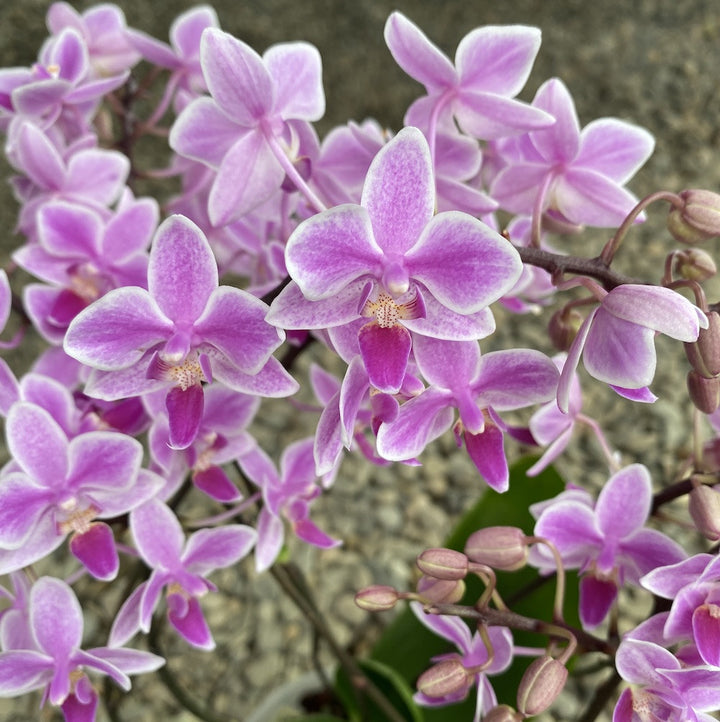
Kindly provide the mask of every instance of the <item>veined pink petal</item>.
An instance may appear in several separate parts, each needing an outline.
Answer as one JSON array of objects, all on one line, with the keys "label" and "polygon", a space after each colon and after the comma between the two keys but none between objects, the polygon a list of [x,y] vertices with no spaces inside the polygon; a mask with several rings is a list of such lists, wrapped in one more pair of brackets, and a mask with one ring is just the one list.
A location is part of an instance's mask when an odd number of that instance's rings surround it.
[{"label": "veined pink petal", "polygon": [[652,498],[652,488],[650,476],[646,467],[640,464],[632,464],[615,473],[604,486],[598,497],[595,510],[598,526],[607,539],[619,540],[642,528],[649,515]]},{"label": "veined pink petal", "polygon": [[260,56],[246,44],[231,35],[216,28],[207,28],[202,35],[200,48],[201,66],[211,95],[226,115],[241,125],[250,127],[256,125],[259,119],[272,110],[274,98],[272,79]]},{"label": "veined pink petal", "polygon": [[382,424],[377,435],[377,447],[379,455],[384,459],[402,461],[418,456],[429,442],[441,435],[451,426],[454,415],[451,393],[430,388],[400,406],[397,417],[392,423]]},{"label": "veined pink petal", "polygon": [[557,395],[557,402],[558,406],[563,413],[567,413],[569,408],[571,390],[577,368],[579,364],[588,334],[598,309],[591,310],[579,329],[575,338],[572,343],[560,374]]},{"label": "veined pink petal", "polygon": [[212,362],[215,376],[217,380],[234,390],[240,392],[264,397],[277,398],[289,396],[297,392],[299,388],[298,384],[275,357],[271,356],[263,367],[256,374],[248,374],[241,371],[223,357],[214,358]]},{"label": "veined pink petal", "polygon": [[486,337],[493,333],[496,327],[494,317],[489,307],[484,308],[477,312],[469,314],[461,314],[451,310],[443,305],[426,290],[422,290],[426,313],[426,317],[417,319],[404,319],[403,324],[415,334],[450,341],[475,341]]},{"label": "veined pink petal", "polygon": [[38,238],[43,248],[55,256],[76,257],[86,257],[97,260],[100,256],[103,227],[102,220],[98,214],[83,206],[66,202],[58,201],[44,204],[38,212],[37,224]]},{"label": "veined pink petal", "polygon": [[148,289],[164,315],[178,325],[191,324],[202,314],[211,295],[218,285],[218,274],[217,265],[208,241],[198,226],[184,216],[174,215],[164,221],[158,229],[152,244],[148,269]]},{"label": "veined pink petal", "polygon": [[253,210],[269,199],[281,186],[284,176],[284,172],[261,131],[254,128],[240,137],[225,155],[221,163],[211,189],[208,204],[208,214],[213,225],[218,227],[227,225]]},{"label": "veined pink petal", "polygon": [[213,499],[222,503],[231,503],[239,500],[243,497],[240,492],[220,466],[213,465],[205,469],[194,472],[192,478],[193,484],[199,489]]},{"label": "veined pink petal", "polygon": [[258,536],[258,540],[255,551],[255,564],[257,572],[263,572],[270,568],[277,558],[282,548],[284,537],[284,524],[283,520],[271,513],[267,508],[263,508],[260,512],[257,524]]},{"label": "veined pink petal", "polygon": [[356,420],[361,405],[369,393],[369,382],[368,375],[361,357],[357,356],[351,360],[342,383],[340,390],[339,404],[342,442],[349,449],[352,442]]},{"label": "veined pink petal", "polygon": [[363,189],[361,204],[367,210],[376,243],[388,257],[405,253],[416,243],[423,229],[433,216],[435,201],[435,186],[432,165],[428,143],[421,131],[412,127],[405,127],[376,154],[369,168]]},{"label": "veined pink petal", "polygon": [[681,341],[692,342],[697,339],[700,328],[707,328],[707,318],[699,309],[674,290],[662,287],[630,284],[624,284],[614,289],[603,299],[602,307],[618,318],[647,327]]},{"label": "veined pink petal", "polygon": [[35,651],[10,650],[0,655],[0,694],[4,697],[10,697],[20,695],[46,686],[53,674],[54,661],[48,655]]},{"label": "veined pink petal", "polygon": [[130,169],[130,162],[126,156],[116,151],[93,149],[87,149],[74,153],[68,161],[67,180],[64,186],[64,190],[69,193],[75,193],[81,202],[93,201],[102,206],[107,206],[118,200],[124,188]]},{"label": "veined pink petal", "polygon": [[202,97],[194,101],[184,109],[173,124],[169,138],[169,145],[178,154],[204,163],[215,169],[219,167],[225,155],[240,136],[245,134],[249,131],[226,116],[212,98]]},{"label": "veined pink petal", "polygon": [[413,342],[413,349],[416,362],[420,371],[429,384],[444,389],[464,388],[470,382],[477,377],[480,367],[480,349],[477,341],[446,341],[420,336],[416,336]]},{"label": "veined pink petal", "polygon": [[538,89],[533,102],[533,106],[545,111],[555,118],[555,123],[549,128],[532,133],[530,137],[533,145],[548,163],[553,164],[562,162],[567,163],[573,161],[579,152],[580,144],[580,131],[579,122],[572,97],[563,82],[557,78],[551,78]]},{"label": "veined pink petal", "polygon": [[102,581],[110,581],[116,577],[119,567],[119,559],[112,531],[108,525],[102,522],[93,522],[89,527],[87,531],[74,534],[70,541],[69,547],[71,552],[83,565],[92,576]]},{"label": "veined pink petal", "polygon": [[313,122],[319,120],[325,112],[325,101],[322,84],[322,66],[320,54],[314,46],[305,42],[277,43],[263,54],[263,60],[274,84],[275,96],[274,111],[284,119],[299,119]]},{"label": "veined pink petal", "polygon": [[465,314],[477,312],[507,293],[516,283],[522,272],[522,263],[518,253],[508,241],[480,221],[466,214],[451,211],[436,215],[425,229],[416,244],[405,255],[405,263],[410,276],[425,285],[434,297],[452,311]]},{"label": "veined pink petal", "polygon": [[[52,508],[55,495],[53,491],[44,486],[39,485],[22,472],[12,472],[5,475],[0,486],[0,548],[8,550],[20,548],[35,531],[41,516]],[[63,479],[57,479],[60,484]]]},{"label": "veined pink petal", "polygon": [[29,611],[33,635],[40,649],[61,663],[66,663],[74,651],[81,646],[83,631],[83,614],[79,603],[71,588],[61,580],[50,577],[40,577],[31,588]]},{"label": "veined pink petal", "polygon": [[11,407],[6,424],[6,437],[8,449],[13,458],[35,483],[53,489],[61,488],[68,473],[68,440],[61,428],[46,410],[37,405],[21,401]]},{"label": "veined pink petal", "polygon": [[453,111],[462,130],[474,137],[486,140],[494,140],[535,130],[547,128],[553,121],[552,116],[543,110],[514,99],[486,92],[461,91],[453,103]]},{"label": "veined pink petal", "polygon": [[228,567],[236,563],[247,555],[256,543],[257,533],[252,527],[236,524],[212,529],[203,529],[191,535],[182,556],[183,565],[189,572],[204,576],[216,569]]},{"label": "veined pink petal", "polygon": [[179,566],[185,538],[180,524],[173,512],[159,500],[153,499],[130,513],[130,526],[138,549],[146,562],[153,567],[162,567],[166,569],[173,569]]},{"label": "veined pink petal", "polygon": [[406,73],[426,87],[429,92],[435,92],[455,85],[457,81],[457,73],[451,61],[438,47],[433,44],[419,28],[400,12],[396,11],[389,16],[384,29],[384,35],[386,43],[395,60]]},{"label": "veined pink petal", "polygon": [[194,324],[195,335],[204,342],[211,345],[223,354],[242,371],[249,374],[257,373],[265,365],[273,351],[278,348],[284,339],[284,332],[264,320],[269,309],[265,303],[245,291],[228,286],[221,286],[216,289],[209,298],[203,314]]},{"label": "veined pink petal", "polygon": [[363,360],[369,379],[370,384],[380,391],[388,393],[396,393],[400,390],[405,374],[412,343],[410,332],[402,326],[396,325],[388,328],[382,327],[375,322],[370,322],[361,328],[358,339]]},{"label": "veined pink petal", "polygon": [[186,58],[197,54],[199,50],[199,41],[205,28],[210,27],[219,27],[219,22],[216,11],[210,5],[199,5],[177,16],[170,27],[169,36],[172,45],[178,52],[180,56]]},{"label": "veined pink petal", "polygon": [[624,184],[634,175],[650,156],[654,148],[654,140],[652,135],[642,128],[615,118],[602,118],[589,123],[580,133],[580,148],[575,161],[577,166],[591,168],[601,173],[617,183]]},{"label": "veined pink petal", "polygon": [[457,48],[455,59],[461,88],[477,90],[512,97],[518,94],[525,85],[541,43],[541,32],[539,28],[520,25],[507,25],[505,26],[484,26],[471,31],[460,42]]},{"label": "veined pink petal", "polygon": [[583,353],[583,363],[589,374],[601,381],[626,388],[638,388],[648,386],[654,377],[656,365],[656,354],[654,346],[654,331],[649,328],[617,318],[601,306],[597,311],[587,336]]},{"label": "veined pink petal", "polygon": [[69,488],[86,490],[90,493],[97,491],[108,493],[119,493],[134,484],[142,461],[143,454],[142,445],[136,440],[123,434],[107,431],[95,431],[77,436],[70,441],[67,453],[69,467],[67,484]]},{"label": "veined pink petal", "polygon": [[24,122],[17,135],[15,151],[17,155],[19,169],[41,188],[49,190],[57,190],[62,187],[66,176],[66,168],[61,156],[45,134],[45,133],[30,122]]},{"label": "veined pink petal", "polygon": [[366,210],[355,205],[346,204],[334,207],[303,222],[291,235],[286,246],[285,259],[288,272],[308,300],[316,301],[330,298],[341,292],[349,284],[364,275],[380,275],[383,252],[375,241],[369,216]]},{"label": "veined pink petal", "polygon": [[140,359],[147,350],[170,337],[174,325],[162,312],[157,303],[147,291],[136,287],[125,287],[113,290],[99,299],[73,319],[66,333],[64,347],[67,354],[87,365],[104,370],[114,370],[128,367]]}]

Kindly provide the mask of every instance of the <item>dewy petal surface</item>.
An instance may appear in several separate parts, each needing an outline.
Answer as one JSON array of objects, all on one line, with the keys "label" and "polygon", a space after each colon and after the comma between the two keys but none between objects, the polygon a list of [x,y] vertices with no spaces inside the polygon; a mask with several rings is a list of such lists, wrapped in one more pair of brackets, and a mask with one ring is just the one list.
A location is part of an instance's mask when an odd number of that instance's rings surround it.
[{"label": "dewy petal surface", "polygon": [[437,300],[451,310],[466,314],[474,313],[500,298],[514,285],[522,272],[522,263],[517,252],[508,241],[480,221],[468,215],[455,211],[449,211],[435,216],[427,226],[416,244],[405,255],[407,269],[411,276],[425,285]]},{"label": "dewy petal surface", "polygon": [[377,244],[388,256],[403,254],[415,244],[423,229],[433,216],[435,201],[435,186],[429,147],[421,131],[413,127],[405,127],[381,149],[373,160],[368,171],[363,189],[361,204],[368,212]]}]

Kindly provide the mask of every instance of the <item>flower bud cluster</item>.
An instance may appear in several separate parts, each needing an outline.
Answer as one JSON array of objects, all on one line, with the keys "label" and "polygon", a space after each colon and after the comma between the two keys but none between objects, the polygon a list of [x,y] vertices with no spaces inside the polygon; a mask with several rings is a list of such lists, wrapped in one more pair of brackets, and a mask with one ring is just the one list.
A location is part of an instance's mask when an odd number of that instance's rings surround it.
[{"label": "flower bud cluster", "polygon": [[711,191],[698,189],[683,190],[679,195],[683,202],[682,206],[675,206],[671,209],[667,219],[667,225],[668,229],[675,239],[683,243],[690,244],[702,243],[720,234],[720,195]]}]

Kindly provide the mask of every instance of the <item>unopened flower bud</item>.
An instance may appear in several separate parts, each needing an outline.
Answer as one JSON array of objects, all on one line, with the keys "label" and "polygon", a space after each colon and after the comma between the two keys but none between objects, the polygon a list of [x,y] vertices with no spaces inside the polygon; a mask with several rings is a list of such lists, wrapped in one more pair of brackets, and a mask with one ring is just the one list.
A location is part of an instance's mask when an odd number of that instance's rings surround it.
[{"label": "unopened flower bud", "polygon": [[483,717],[483,722],[521,722],[524,717],[508,705],[499,705],[491,710],[485,715]]},{"label": "unopened flower bud", "polygon": [[468,569],[468,559],[463,553],[453,550],[445,548],[433,548],[423,551],[417,558],[416,563],[421,572],[425,575],[442,580],[458,580],[462,579],[467,575]]},{"label": "unopened flower bud", "polygon": [[374,585],[358,591],[355,596],[355,604],[362,609],[373,612],[390,610],[395,606],[399,598],[398,592],[392,586],[378,585]]},{"label": "unopened flower bud", "polygon": [[690,398],[695,407],[705,414],[710,414],[714,412],[720,404],[720,377],[705,378],[699,374],[694,370],[689,370],[687,378],[687,385]]},{"label": "unopened flower bud", "polygon": [[465,692],[473,682],[473,675],[470,675],[457,658],[451,658],[437,663],[420,675],[417,681],[417,687],[419,691],[428,697],[436,699],[451,695],[460,697]]},{"label": "unopened flower bud", "polygon": [[676,252],[674,262],[674,270],[676,274],[685,279],[694,281],[701,283],[713,277],[717,272],[717,268],[712,256],[703,250],[698,248],[691,248]]},{"label": "unopened flower bud", "polygon": [[546,655],[534,660],[525,671],[518,688],[517,697],[517,708],[523,714],[531,717],[541,713],[549,707],[559,695],[565,685],[568,674],[566,667],[557,660]]},{"label": "unopened flower bud", "polygon": [[548,333],[551,341],[557,350],[562,351],[567,351],[572,344],[584,320],[583,315],[574,309],[561,309],[553,314],[548,325]]},{"label": "unopened flower bud", "polygon": [[525,566],[528,555],[528,546],[524,532],[519,528],[507,526],[496,526],[481,529],[470,535],[465,546],[465,555],[474,562],[486,565],[494,569],[509,571],[514,571]]},{"label": "unopened flower bud", "polygon": [[689,512],[697,529],[707,538],[712,541],[720,541],[720,493],[708,486],[701,484],[694,488],[689,495]]},{"label": "unopened flower bud", "polygon": [[684,203],[681,207],[674,207],[670,210],[667,220],[668,229],[675,239],[683,243],[692,244],[701,243],[715,236],[720,235],[720,195],[708,190],[691,189],[680,192],[679,196],[683,199]]},{"label": "unopened flower bud", "polygon": [[419,580],[416,587],[417,592],[426,603],[441,604],[454,604],[459,602],[462,598],[466,590],[466,586],[464,580],[442,580],[426,576],[422,576]]},{"label": "unopened flower bud", "polygon": [[714,311],[709,311],[706,315],[708,322],[708,328],[700,330],[697,342],[684,344],[686,355],[693,369],[703,377],[708,378],[720,375],[720,314]]}]

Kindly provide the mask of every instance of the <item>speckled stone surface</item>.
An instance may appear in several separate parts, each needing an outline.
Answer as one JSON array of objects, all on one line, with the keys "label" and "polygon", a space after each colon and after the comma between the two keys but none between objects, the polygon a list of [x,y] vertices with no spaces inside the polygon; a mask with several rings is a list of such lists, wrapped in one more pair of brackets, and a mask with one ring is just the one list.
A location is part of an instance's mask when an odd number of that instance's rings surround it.
[{"label": "speckled stone surface", "polygon": [[[405,12],[451,57],[460,38],[477,25],[515,23],[540,26],[544,43],[522,98],[528,101],[546,78],[558,75],[571,90],[583,125],[598,117],[616,116],[646,127],[658,139],[655,154],[630,185],[636,194],[693,187],[720,189],[720,92],[717,81],[720,58],[720,6],[706,0],[604,0],[509,0],[505,2],[370,0],[366,2],[278,0],[229,0],[215,4],[222,27],[261,51],[274,42],[303,39],[315,44],[323,55],[327,113],[317,127],[321,135],[340,122],[372,116],[390,128],[399,129],[405,109],[421,89],[395,65],[382,39],[383,24],[393,8]],[[413,574],[412,560],[422,548],[441,543],[457,517],[484,489],[476,472],[448,438],[428,449],[421,468],[396,466],[379,468],[347,461],[333,489],[317,503],[314,517],[330,534],[345,539],[344,547],[322,553],[293,544],[292,551],[317,591],[322,608],[342,643],[366,644],[376,632],[374,622],[352,604],[353,590],[373,582],[408,587]],[[245,720],[274,686],[311,670],[312,637],[306,624],[269,576],[256,576],[249,563],[213,577],[223,593],[207,597],[204,607],[219,646],[214,654],[197,653],[171,635],[162,637],[173,671],[193,694],[233,720]],[[658,484],[674,469],[674,451],[689,444],[687,404],[683,403],[685,364],[675,345],[658,338],[659,364],[654,390],[662,397],[653,407],[633,406],[594,384],[590,392],[594,415],[602,422],[627,462],[642,460],[649,465]],[[0,5],[0,63],[4,66],[31,64],[45,35],[43,19],[49,3],[39,0],[1,0]],[[663,228],[662,210],[632,232],[618,258],[618,269],[650,279],[658,278],[664,256],[673,246]],[[122,722],[191,721],[154,679],[141,677],[120,713]],[[173,17],[193,4],[176,1],[125,0],[119,3],[131,24],[164,40]],[[482,348],[507,348],[513,341],[547,350],[544,317],[510,318],[501,313],[497,332]],[[560,465],[568,479],[599,485],[605,476],[597,446],[585,437],[577,439]],[[257,435],[268,450],[313,431],[297,427],[294,411],[274,402]],[[31,697],[0,703],[0,717],[10,722],[53,719],[51,710],[37,711],[37,699]],[[7,188],[0,188],[0,246],[3,261],[18,242],[11,232],[17,208]],[[597,253],[606,235],[596,232],[575,241],[578,252]],[[577,707],[564,700],[543,720],[575,720]],[[78,2],[74,5],[82,10],[92,3]],[[319,661],[332,662],[324,652]]]}]

